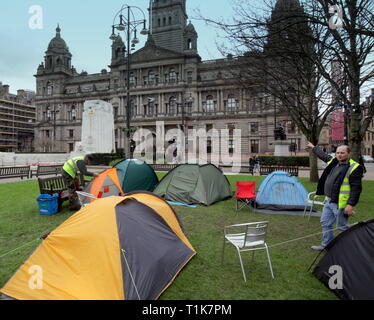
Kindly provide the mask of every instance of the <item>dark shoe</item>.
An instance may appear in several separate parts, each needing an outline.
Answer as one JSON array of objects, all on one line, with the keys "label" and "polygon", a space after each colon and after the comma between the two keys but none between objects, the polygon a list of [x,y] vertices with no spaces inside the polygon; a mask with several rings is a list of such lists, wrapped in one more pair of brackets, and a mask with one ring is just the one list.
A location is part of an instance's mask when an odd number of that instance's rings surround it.
[{"label": "dark shoe", "polygon": [[325,247],[321,245],[316,245],[318,246],[312,246],[311,249],[318,251],[322,251],[326,248]]}]

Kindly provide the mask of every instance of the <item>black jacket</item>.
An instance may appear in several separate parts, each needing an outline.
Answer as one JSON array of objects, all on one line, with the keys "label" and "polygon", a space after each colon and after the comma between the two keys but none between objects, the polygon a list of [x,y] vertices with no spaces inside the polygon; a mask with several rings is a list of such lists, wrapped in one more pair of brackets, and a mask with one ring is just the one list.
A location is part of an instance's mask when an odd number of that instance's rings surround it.
[{"label": "black jacket", "polygon": [[[362,189],[362,184],[363,168],[360,164],[360,166],[350,174],[349,179],[350,189],[351,187],[350,195],[347,204],[354,206],[358,203],[359,199]],[[335,157],[332,162],[326,167],[319,180],[316,193],[318,195],[325,195],[324,190],[325,182],[327,177],[331,171],[339,162]],[[340,176],[336,180],[333,186],[333,193],[331,201],[335,203],[338,203],[340,187],[343,182],[346,172]],[[313,147],[313,152],[318,158],[325,162],[328,162],[333,158],[327,154],[317,147]]]}]

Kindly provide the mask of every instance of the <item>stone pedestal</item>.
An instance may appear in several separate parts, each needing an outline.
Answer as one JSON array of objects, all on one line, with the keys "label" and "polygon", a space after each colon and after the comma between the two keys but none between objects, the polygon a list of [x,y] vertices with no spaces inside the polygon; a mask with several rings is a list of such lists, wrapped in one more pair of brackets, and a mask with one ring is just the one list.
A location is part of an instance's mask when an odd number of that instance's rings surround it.
[{"label": "stone pedestal", "polygon": [[84,102],[84,108],[82,118],[82,132],[81,141],[76,144],[73,154],[105,153],[115,152],[114,122],[114,116],[112,104],[99,100],[92,100]]},{"label": "stone pedestal", "polygon": [[275,149],[274,154],[276,156],[291,156],[291,152],[289,150],[291,143],[290,141],[286,140],[278,140],[274,142]]}]

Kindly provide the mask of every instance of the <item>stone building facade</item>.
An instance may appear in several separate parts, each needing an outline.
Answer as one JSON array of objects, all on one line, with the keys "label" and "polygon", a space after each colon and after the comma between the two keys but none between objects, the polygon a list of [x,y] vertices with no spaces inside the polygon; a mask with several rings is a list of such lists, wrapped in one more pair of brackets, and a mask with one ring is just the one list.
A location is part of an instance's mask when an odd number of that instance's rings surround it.
[{"label": "stone building facade", "polygon": [[0,81],[0,152],[30,152],[34,150],[33,146],[34,138],[34,128],[33,126],[36,120],[36,109],[34,105],[34,92],[21,89],[17,90],[17,94],[11,94],[9,91],[9,85],[4,85]]},{"label": "stone building facade", "polygon": [[[296,152],[303,152],[305,148],[305,139],[298,129],[286,114],[281,114],[273,98],[265,95],[259,85],[243,88],[236,81],[235,74],[240,68],[240,57],[231,57],[215,60],[203,61],[199,55],[197,45],[198,34],[188,18],[186,10],[186,0],[152,1],[152,31],[144,47],[131,54],[130,80],[130,100],[131,126],[156,132],[156,121],[164,121],[166,130],[174,128],[193,129],[229,129],[229,145],[221,150],[222,154],[230,154],[240,145],[242,161],[247,162],[250,155],[272,153],[274,149],[274,138],[275,118],[284,125],[288,139],[297,145]],[[36,73],[37,93],[36,99],[37,113],[37,121],[35,132],[37,151],[69,152],[73,150],[75,142],[80,140],[81,132],[82,110],[85,101],[99,99],[112,103],[115,115],[115,135],[117,148],[124,148],[127,98],[127,60],[123,53],[127,49],[120,35],[116,36],[112,44],[112,56],[109,72],[105,69],[96,74],[78,73],[71,64],[72,56],[66,43],[61,36],[61,30],[58,26],[55,37],[51,41],[45,54],[44,63],[40,64]],[[241,129],[241,140],[236,140],[234,129]],[[207,145],[208,154],[215,142],[208,138]],[[188,135],[187,142],[192,143],[194,138]]]}]

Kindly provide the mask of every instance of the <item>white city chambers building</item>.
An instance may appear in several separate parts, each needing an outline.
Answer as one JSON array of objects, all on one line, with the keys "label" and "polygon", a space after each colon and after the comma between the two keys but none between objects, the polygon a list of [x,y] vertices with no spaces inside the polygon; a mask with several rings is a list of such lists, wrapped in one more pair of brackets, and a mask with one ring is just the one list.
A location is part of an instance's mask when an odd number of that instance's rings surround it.
[{"label": "white city chambers building", "polygon": [[[152,1],[152,33],[142,48],[132,52],[129,78],[130,84],[131,126],[135,129],[146,129],[156,135],[156,122],[163,121],[166,130],[178,128],[188,131],[203,129],[208,132],[212,129],[228,129],[228,141],[226,146],[221,146],[219,153],[228,155],[240,150],[242,161],[247,163],[250,155],[274,152],[274,136],[275,120],[282,123],[288,138],[297,145],[297,151],[303,152],[305,148],[305,139],[286,114],[280,114],[272,97],[265,95],[263,88],[255,82],[245,88],[240,86],[232,72],[240,70],[240,57],[229,56],[223,59],[203,61],[199,55],[197,44],[198,32],[188,20],[186,8],[186,0]],[[82,113],[85,100],[101,100],[113,104],[115,123],[115,145],[117,149],[125,147],[125,137],[127,94],[127,61],[123,54],[126,48],[124,31],[112,41],[112,58],[108,70],[104,69],[97,74],[78,73],[72,65],[72,56],[66,43],[61,36],[61,28],[57,27],[55,37],[51,40],[45,53],[44,62],[40,64],[35,75],[37,92],[36,100],[37,114],[37,122],[35,128],[35,151],[46,152],[69,152],[74,150],[76,142],[81,141]],[[216,145],[216,137],[208,138],[205,147],[209,157]],[[274,10],[282,10],[282,6],[295,4],[296,0],[279,0]],[[195,136],[187,134],[185,139],[189,148],[197,141]],[[236,134],[234,129],[240,129],[240,135]],[[102,61],[103,66],[107,65],[107,61]]]}]

